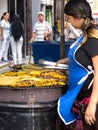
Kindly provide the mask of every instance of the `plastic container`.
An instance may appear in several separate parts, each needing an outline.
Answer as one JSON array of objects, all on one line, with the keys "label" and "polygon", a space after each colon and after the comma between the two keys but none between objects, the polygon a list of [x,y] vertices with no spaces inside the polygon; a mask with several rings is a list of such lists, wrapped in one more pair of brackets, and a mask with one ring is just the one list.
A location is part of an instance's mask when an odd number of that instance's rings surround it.
[{"label": "plastic container", "polygon": [[[32,45],[32,54],[34,58],[34,63],[37,64],[38,64],[39,60],[43,60],[54,61],[55,62],[60,59],[60,42],[58,41],[41,41],[39,42],[33,42]],[[69,48],[72,43],[73,42],[66,42],[65,45],[65,57],[69,56],[68,55]]]}]

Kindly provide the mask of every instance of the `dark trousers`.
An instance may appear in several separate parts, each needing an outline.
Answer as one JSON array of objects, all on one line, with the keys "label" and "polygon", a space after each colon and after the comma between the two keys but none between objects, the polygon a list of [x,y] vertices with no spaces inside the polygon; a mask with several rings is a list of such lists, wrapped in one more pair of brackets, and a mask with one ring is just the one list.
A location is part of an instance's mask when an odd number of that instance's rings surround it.
[{"label": "dark trousers", "polygon": [[83,118],[83,130],[98,130],[98,107],[97,105],[96,116],[96,120],[95,124],[90,126],[91,125],[86,124],[85,120]]}]

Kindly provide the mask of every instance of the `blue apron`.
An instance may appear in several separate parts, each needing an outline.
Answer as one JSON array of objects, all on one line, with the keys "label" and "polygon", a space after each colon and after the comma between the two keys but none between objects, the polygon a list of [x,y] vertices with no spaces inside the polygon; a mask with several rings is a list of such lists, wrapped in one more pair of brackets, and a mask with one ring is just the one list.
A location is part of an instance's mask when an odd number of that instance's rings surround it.
[{"label": "blue apron", "polygon": [[81,45],[81,43],[84,38],[83,34],[77,41],[70,46],[69,55],[68,54],[69,62],[69,72],[68,87],[68,91],[61,97],[60,98],[58,102],[58,109],[57,107],[58,113],[63,122],[67,125],[73,122],[77,119],[77,114],[73,113],[72,111],[72,107],[75,100],[79,93],[85,82],[88,77],[89,74],[93,73],[93,71],[91,67],[89,67],[90,69],[90,71],[82,66],[77,60],[76,62],[75,55],[76,51]]}]

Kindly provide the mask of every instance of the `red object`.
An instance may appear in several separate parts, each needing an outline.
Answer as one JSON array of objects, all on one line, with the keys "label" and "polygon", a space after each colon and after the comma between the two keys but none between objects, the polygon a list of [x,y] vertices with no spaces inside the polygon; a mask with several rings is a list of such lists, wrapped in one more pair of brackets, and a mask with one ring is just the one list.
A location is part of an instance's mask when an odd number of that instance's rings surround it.
[{"label": "red object", "polygon": [[98,13],[94,13],[91,15],[98,15]]},{"label": "red object", "polygon": [[98,24],[98,13],[93,13],[92,15],[96,25]]}]

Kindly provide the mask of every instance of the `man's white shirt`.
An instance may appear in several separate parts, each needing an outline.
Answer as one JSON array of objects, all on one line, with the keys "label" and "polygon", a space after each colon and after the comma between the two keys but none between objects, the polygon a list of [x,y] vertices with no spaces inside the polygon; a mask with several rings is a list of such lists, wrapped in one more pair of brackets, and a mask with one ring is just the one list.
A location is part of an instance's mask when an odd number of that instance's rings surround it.
[{"label": "man's white shirt", "polygon": [[37,33],[36,34],[35,41],[44,41],[44,33],[47,32],[52,31],[51,25],[46,21],[42,22],[42,23],[38,21],[37,24],[36,22],[33,30],[33,32]]}]

